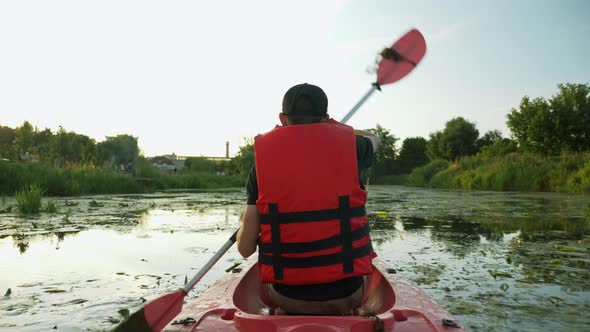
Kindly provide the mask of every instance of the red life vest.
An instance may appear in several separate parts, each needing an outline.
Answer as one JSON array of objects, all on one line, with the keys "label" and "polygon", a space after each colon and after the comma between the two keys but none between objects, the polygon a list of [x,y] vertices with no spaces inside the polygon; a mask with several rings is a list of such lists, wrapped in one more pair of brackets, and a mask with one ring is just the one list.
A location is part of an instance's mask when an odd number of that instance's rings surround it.
[{"label": "red life vest", "polygon": [[259,267],[263,282],[297,285],[333,282],[348,277],[366,275],[372,272],[371,259],[376,256],[371,244],[365,206],[367,194],[360,186],[356,153],[356,139],[352,128],[334,121],[323,123],[278,127],[265,134],[256,137],[254,145],[259,197],[256,204],[260,215]]}]

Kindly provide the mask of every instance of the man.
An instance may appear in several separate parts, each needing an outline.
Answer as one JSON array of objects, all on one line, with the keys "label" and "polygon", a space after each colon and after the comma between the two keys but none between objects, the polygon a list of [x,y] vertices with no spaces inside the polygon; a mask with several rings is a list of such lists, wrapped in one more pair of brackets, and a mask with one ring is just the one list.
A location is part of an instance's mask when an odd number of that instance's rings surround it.
[{"label": "man", "polygon": [[360,176],[361,170],[369,166],[380,140],[373,134],[350,127],[330,119],[327,112],[328,100],[323,90],[315,85],[304,83],[292,87],[284,94],[282,111],[279,115],[281,126],[255,138],[255,167],[251,170],[247,183],[247,206],[242,217],[243,224],[237,235],[238,252],[246,258],[259,249],[259,263],[262,282],[268,284],[268,295],[275,305],[291,314],[345,315],[360,304],[364,289],[364,276],[372,272],[371,260],[375,255],[371,245],[365,208],[366,194]]}]

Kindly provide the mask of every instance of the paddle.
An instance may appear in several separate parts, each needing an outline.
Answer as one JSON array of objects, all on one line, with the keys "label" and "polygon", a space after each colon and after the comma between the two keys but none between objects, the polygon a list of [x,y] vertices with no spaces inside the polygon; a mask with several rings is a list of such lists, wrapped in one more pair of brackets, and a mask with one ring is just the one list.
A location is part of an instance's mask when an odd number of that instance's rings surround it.
[{"label": "paddle", "polygon": [[346,123],[366,101],[376,90],[381,90],[381,86],[399,81],[413,70],[425,55],[426,49],[426,44],[423,35],[416,29],[412,29],[403,36],[389,48],[385,48],[381,53],[382,58],[378,65],[376,81],[365,95],[343,118],[340,122]]},{"label": "paddle", "polygon": [[172,293],[165,295],[146,304],[143,308],[129,316],[128,318],[117,326],[114,331],[118,332],[129,331],[160,331],[181,312],[184,298],[188,293],[230,248],[236,241],[238,229],[215,254],[197,273],[184,287]]},{"label": "paddle", "polygon": [[[181,312],[184,298],[187,294],[229,249],[236,242],[237,230],[228,240],[191,280],[182,288],[175,292],[165,295],[146,304],[143,308],[131,315],[116,328],[116,332],[129,331],[160,331]],[[346,123],[376,90],[381,90],[382,85],[390,84],[400,80],[413,70],[423,57],[426,50],[426,46],[424,38],[418,30],[414,29],[404,35],[389,48],[385,48],[381,53],[382,58],[378,65],[377,74],[377,79],[365,96],[348,112],[341,122]]]}]

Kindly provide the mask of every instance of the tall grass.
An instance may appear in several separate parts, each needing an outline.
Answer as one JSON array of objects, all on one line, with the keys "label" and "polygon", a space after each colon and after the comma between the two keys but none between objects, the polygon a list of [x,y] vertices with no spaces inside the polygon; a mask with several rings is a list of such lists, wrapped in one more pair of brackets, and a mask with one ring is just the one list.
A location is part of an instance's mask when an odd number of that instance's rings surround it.
[{"label": "tall grass", "polygon": [[585,194],[590,194],[590,162],[586,162],[583,167],[582,167],[569,176],[565,185],[566,192]]},{"label": "tall grass", "polygon": [[408,174],[402,174],[400,175],[393,175],[379,176],[374,179],[369,178],[368,184],[389,185],[403,185],[407,182],[408,178]]},{"label": "tall grass", "polygon": [[31,184],[15,192],[15,197],[19,211],[24,214],[28,214],[39,213],[41,206],[41,199],[43,195],[44,190],[36,184]]},{"label": "tall grass", "polygon": [[407,184],[413,186],[426,187],[430,186],[430,181],[434,175],[440,171],[449,168],[449,162],[441,159],[437,159],[424,166],[414,169],[408,177]]},{"label": "tall grass", "polygon": [[166,189],[207,189],[242,186],[244,185],[244,179],[236,176],[223,176],[207,173],[165,174],[147,164],[138,167],[135,175],[114,172],[107,169],[82,167],[68,168],[57,168],[41,163],[28,163],[0,161],[0,193],[10,194],[24,187],[34,183],[40,187],[46,189],[46,194],[54,196],[70,196],[92,194],[140,193]]}]

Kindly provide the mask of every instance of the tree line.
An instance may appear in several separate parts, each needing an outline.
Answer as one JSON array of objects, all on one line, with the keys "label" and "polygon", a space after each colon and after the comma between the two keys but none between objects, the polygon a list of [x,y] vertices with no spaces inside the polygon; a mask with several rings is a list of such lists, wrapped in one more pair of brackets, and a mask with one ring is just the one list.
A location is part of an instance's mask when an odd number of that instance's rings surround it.
[{"label": "tree line", "polygon": [[0,126],[0,157],[16,161],[41,161],[57,167],[64,167],[70,165],[78,165],[106,167],[114,169],[124,169],[133,165],[139,154],[139,149],[136,137],[124,134],[108,137],[103,142],[98,142],[85,135],[67,131],[61,125],[55,133],[48,128],[40,130],[25,120],[22,125],[14,129],[6,126]]},{"label": "tree line", "polygon": [[[415,169],[437,160],[456,161],[463,157],[477,155],[502,156],[512,152],[534,153],[545,156],[554,156],[566,151],[577,152],[590,151],[590,84],[558,84],[558,92],[549,99],[523,97],[518,108],[511,110],[507,117],[507,126],[511,132],[511,138],[503,137],[499,130],[491,130],[481,134],[474,123],[462,117],[456,117],[447,121],[443,129],[432,133],[427,137],[411,137],[404,139],[399,149],[397,145],[399,139],[387,129],[379,125],[369,130],[381,138],[382,144],[376,152],[372,170],[373,177],[411,173]],[[99,143],[87,136],[67,131],[61,127],[55,133],[49,129],[39,130],[27,121],[15,129],[0,125],[0,157],[12,160],[38,160],[56,167],[64,167],[70,165],[89,165],[106,169],[133,171],[138,160],[144,169],[142,174],[146,174],[145,167],[151,164],[141,156],[136,137],[124,134],[110,137]],[[246,139],[236,156],[229,161],[213,162],[203,157],[189,158],[185,164],[185,172],[213,173],[245,177],[254,163],[253,139]]]},{"label": "tree line", "polygon": [[[558,93],[548,99],[539,97],[532,100],[527,96],[523,97],[518,109],[513,108],[507,116],[507,125],[512,134],[510,138],[504,137],[500,130],[489,130],[481,135],[475,123],[461,117],[455,117],[446,122],[443,129],[432,133],[426,138],[417,136],[404,139],[398,149],[397,144],[399,140],[391,131],[378,124],[369,130],[380,138],[382,143],[376,152],[371,172],[376,177],[392,175],[409,174],[415,169],[437,160],[456,161],[463,157],[478,155],[487,156],[502,156],[513,152],[534,153],[546,156],[553,156],[568,151],[575,152],[590,151],[590,84],[558,84]],[[246,176],[254,163],[253,139],[247,139],[231,162],[231,174]]]},{"label": "tree line", "polygon": [[511,138],[503,137],[499,130],[490,130],[481,135],[474,122],[461,117],[456,117],[446,122],[444,129],[431,133],[427,139],[422,137],[411,137],[404,140],[399,151],[396,146],[398,139],[388,130],[378,125],[373,129],[368,130],[379,136],[383,143],[375,156],[375,175],[407,174],[417,167],[423,166],[434,160],[456,161],[463,157],[477,155],[501,156],[512,152],[533,153],[545,156],[555,156],[565,152],[579,152],[590,151],[590,84],[558,84],[558,93],[547,99],[540,97],[532,99],[527,96],[523,97],[518,109],[514,108],[508,114],[506,123],[511,132]]}]

